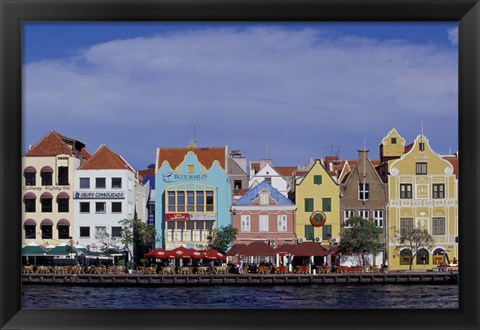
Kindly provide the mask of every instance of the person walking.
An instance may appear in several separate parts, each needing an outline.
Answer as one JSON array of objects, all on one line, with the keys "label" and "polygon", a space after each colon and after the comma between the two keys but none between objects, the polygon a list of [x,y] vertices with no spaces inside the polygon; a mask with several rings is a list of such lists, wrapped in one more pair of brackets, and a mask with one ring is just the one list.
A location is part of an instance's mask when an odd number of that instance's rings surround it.
[{"label": "person walking", "polygon": [[243,259],[244,258],[240,257],[239,262],[239,270],[238,268],[239,274],[243,274]]}]

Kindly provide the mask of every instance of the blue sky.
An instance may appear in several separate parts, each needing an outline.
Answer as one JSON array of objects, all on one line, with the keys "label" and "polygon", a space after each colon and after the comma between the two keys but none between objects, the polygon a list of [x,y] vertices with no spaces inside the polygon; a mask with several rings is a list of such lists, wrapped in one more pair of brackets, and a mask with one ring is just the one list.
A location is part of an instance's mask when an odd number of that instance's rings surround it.
[{"label": "blue sky", "polygon": [[378,158],[378,144],[387,132],[394,127],[410,143],[421,131],[421,124],[435,151],[443,155],[458,150],[458,84],[457,23],[176,23],[24,23],[23,28],[23,108],[24,116],[23,141],[24,151],[52,129],[84,142],[91,154],[103,143],[120,154],[137,170],[155,162],[156,147],[183,147],[194,138],[194,123],[198,146],[228,146],[230,150],[239,149],[252,161],[269,156],[275,165],[302,165],[312,158],[321,158],[338,151],[341,158],[357,158],[357,150],[366,144],[372,158]]}]

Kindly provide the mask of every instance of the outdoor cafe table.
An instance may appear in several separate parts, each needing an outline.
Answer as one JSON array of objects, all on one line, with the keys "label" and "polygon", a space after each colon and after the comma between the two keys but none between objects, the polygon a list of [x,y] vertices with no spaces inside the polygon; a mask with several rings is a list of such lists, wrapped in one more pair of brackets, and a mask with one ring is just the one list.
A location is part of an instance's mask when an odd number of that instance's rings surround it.
[{"label": "outdoor cafe table", "polygon": [[309,267],[307,266],[297,266],[296,269],[296,273],[301,274],[307,274],[309,269]]},{"label": "outdoor cafe table", "polygon": [[23,266],[23,273],[33,273],[33,267],[35,266]]},{"label": "outdoor cafe table", "polygon": [[197,274],[202,275],[207,275],[208,273],[208,267],[198,267],[197,270]]},{"label": "outdoor cafe table", "polygon": [[269,270],[267,266],[259,266],[258,269],[258,273],[261,274],[268,274],[269,272]]},{"label": "outdoor cafe table", "polygon": [[175,268],[173,267],[164,267],[161,269],[161,273],[164,275],[171,274],[175,274]]},{"label": "outdoor cafe table", "polygon": [[179,272],[179,274],[189,275],[193,274],[193,268],[191,267],[180,267]]},{"label": "outdoor cafe table", "polygon": [[287,274],[288,272],[288,267],[286,266],[279,266],[275,268],[275,273],[278,274]]},{"label": "outdoor cafe table", "polygon": [[220,266],[216,266],[218,267],[215,267],[216,273],[219,274],[227,274],[228,272],[228,271],[227,267]]}]

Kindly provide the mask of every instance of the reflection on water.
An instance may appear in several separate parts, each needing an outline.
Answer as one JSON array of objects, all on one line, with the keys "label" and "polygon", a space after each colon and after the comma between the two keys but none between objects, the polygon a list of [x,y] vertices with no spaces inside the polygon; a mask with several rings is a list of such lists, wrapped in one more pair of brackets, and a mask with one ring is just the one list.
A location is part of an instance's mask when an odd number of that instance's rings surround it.
[{"label": "reflection on water", "polygon": [[458,285],[317,285],[295,286],[227,286],[223,285],[213,286],[185,287],[90,287],[49,285],[24,285],[22,292],[23,308],[319,308],[315,301],[322,301],[322,308],[342,309],[409,308],[421,308],[436,309],[440,308],[457,309],[459,305]]}]

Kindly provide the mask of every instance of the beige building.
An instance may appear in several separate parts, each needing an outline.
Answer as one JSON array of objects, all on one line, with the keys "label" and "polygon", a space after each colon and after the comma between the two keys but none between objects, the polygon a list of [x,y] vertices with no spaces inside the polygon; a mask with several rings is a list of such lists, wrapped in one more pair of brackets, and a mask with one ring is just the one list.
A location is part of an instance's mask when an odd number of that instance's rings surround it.
[{"label": "beige building", "polygon": [[86,160],[91,157],[82,142],[64,136],[52,130],[27,151],[22,160],[22,182],[23,194],[22,213],[23,217],[22,222],[23,231],[22,240],[23,245],[34,242],[42,246],[56,245],[63,243],[68,243],[73,235],[74,221],[73,213],[74,209],[73,198],[74,171]]}]

